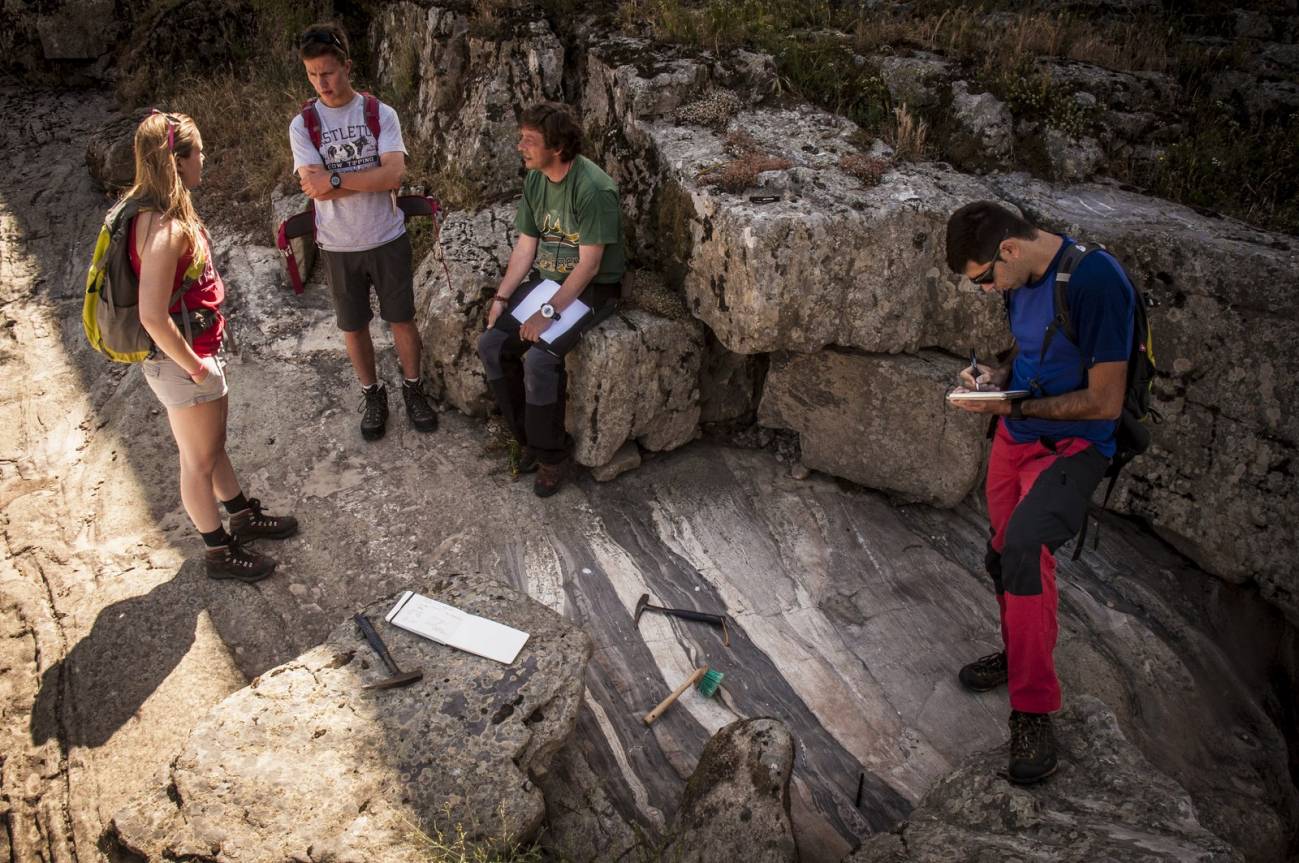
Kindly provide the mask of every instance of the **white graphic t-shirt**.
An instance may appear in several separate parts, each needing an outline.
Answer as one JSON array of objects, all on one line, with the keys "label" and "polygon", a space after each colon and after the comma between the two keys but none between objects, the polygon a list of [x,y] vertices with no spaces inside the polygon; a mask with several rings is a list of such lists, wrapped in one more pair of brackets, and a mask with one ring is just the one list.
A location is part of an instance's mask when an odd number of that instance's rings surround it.
[{"label": "white graphic t-shirt", "polygon": [[[321,124],[321,144],[319,150],[314,147],[301,114],[295,116],[289,129],[295,172],[305,165],[323,165],[326,171],[343,174],[379,166],[381,153],[405,152],[398,115],[393,108],[381,102],[379,106],[380,135],[378,142],[374,140],[364,118],[364,98],[359,92],[347,106],[332,109],[318,100],[315,105]],[[324,250],[341,252],[362,251],[378,247],[401,236],[405,231],[403,214],[396,208],[393,196],[386,192],[358,192],[337,200],[315,202],[317,244]]]}]

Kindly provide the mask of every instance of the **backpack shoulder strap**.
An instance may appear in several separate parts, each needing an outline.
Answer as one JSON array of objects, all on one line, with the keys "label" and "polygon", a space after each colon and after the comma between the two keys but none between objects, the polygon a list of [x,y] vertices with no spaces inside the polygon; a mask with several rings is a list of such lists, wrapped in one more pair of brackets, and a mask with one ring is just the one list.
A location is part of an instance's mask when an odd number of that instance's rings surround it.
[{"label": "backpack shoulder strap", "polygon": [[313,146],[319,149],[322,142],[321,120],[315,106],[317,100],[313,98],[304,102],[301,111],[301,115]]},{"label": "backpack shoulder strap", "polygon": [[1079,243],[1071,243],[1064,250],[1056,270],[1053,289],[1054,299],[1054,325],[1070,341],[1076,343],[1077,339],[1068,305],[1067,292],[1072,276],[1078,265],[1086,256],[1102,247],[1098,245],[1087,245]]},{"label": "backpack shoulder strap", "polygon": [[367,92],[362,92],[365,122],[376,143],[377,148],[380,133],[380,115],[378,98]]}]

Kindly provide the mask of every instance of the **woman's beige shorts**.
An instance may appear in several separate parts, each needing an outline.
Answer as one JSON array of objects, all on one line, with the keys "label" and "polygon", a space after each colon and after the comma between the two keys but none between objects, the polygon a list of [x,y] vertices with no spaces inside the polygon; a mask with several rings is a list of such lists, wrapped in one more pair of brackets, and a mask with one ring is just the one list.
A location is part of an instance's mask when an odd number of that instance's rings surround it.
[{"label": "woman's beige shorts", "polygon": [[180,366],[164,354],[156,358],[146,360],[141,364],[145,379],[161,403],[168,409],[189,407],[222,398],[228,391],[224,370],[224,364],[218,357],[204,358],[204,364],[209,366],[209,374],[197,385]]}]

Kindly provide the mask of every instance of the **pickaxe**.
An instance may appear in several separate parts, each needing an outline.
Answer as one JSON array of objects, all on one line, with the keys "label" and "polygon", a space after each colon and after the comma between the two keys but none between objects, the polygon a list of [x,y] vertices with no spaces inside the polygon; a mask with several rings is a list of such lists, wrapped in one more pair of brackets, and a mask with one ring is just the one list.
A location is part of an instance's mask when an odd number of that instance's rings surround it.
[{"label": "pickaxe", "polygon": [[399,687],[411,684],[422,678],[422,671],[402,672],[391,657],[384,643],[366,616],[358,613],[354,617],[355,621],[373,650],[377,653],[389,671],[390,676],[383,680],[364,686],[363,689],[385,689]]},{"label": "pickaxe", "polygon": [[729,647],[729,635],[725,615],[715,614],[686,609],[676,609],[652,605],[648,604],[649,594],[643,594],[638,601],[634,616],[634,626],[638,626],[642,613],[647,610],[653,611],[685,619],[705,622],[714,625],[721,626],[724,644]]}]

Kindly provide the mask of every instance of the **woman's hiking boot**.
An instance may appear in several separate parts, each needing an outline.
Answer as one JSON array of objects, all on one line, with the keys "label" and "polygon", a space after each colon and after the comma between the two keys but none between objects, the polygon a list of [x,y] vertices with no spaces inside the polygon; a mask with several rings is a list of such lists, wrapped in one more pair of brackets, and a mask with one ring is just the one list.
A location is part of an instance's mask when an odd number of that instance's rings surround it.
[{"label": "woman's hiking boot", "polygon": [[405,406],[409,419],[416,430],[422,432],[432,432],[436,430],[438,425],[438,416],[430,404],[420,382],[411,383],[403,381],[402,389]]},{"label": "woman's hiking boot", "polygon": [[259,500],[255,498],[249,498],[247,508],[230,516],[230,532],[243,542],[258,538],[282,539],[294,535],[298,529],[298,521],[292,516],[275,516],[264,513]]},{"label": "woman's hiking boot", "polygon": [[380,383],[371,388],[363,388],[363,400],[359,409],[363,414],[361,422],[361,434],[365,440],[376,440],[382,438],[386,430],[386,423],[389,413],[386,388],[384,384]]},{"label": "woman's hiking boot", "polygon": [[985,656],[968,664],[961,669],[958,676],[961,683],[965,688],[977,692],[988,691],[1006,683],[1008,679],[1008,667],[1005,651]]},{"label": "woman's hiking boot", "polygon": [[238,538],[234,537],[228,545],[206,549],[205,564],[207,577],[214,579],[234,579],[249,583],[261,580],[272,574],[276,566],[276,562],[270,558],[243,546]]},{"label": "woman's hiking boot", "polygon": [[1012,711],[1010,722],[1011,739],[1010,746],[1009,780],[1018,784],[1032,784],[1048,777],[1057,769],[1056,746],[1050,714]]}]

